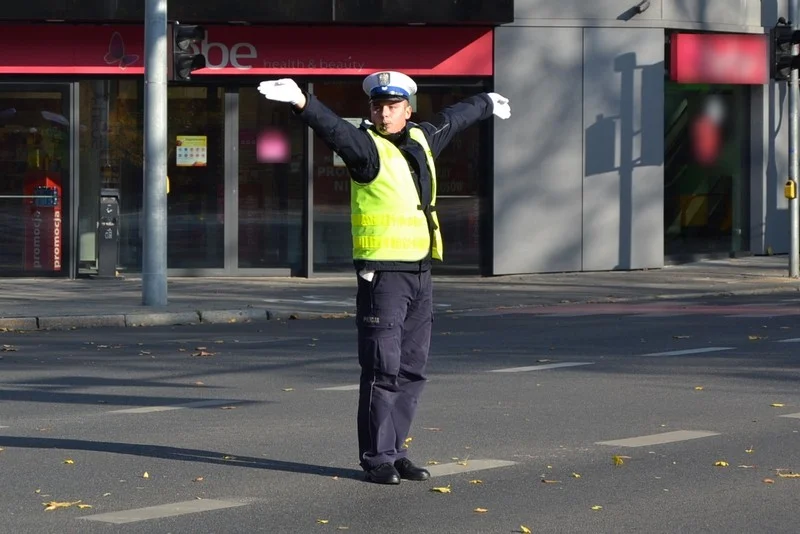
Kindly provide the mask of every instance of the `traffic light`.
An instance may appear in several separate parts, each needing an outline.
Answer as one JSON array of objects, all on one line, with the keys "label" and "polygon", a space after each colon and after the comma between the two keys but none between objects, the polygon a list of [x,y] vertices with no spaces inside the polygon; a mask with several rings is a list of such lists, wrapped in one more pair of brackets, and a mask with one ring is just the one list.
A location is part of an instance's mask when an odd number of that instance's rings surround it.
[{"label": "traffic light", "polygon": [[178,81],[187,81],[191,80],[191,73],[196,70],[201,69],[206,67],[206,59],[202,52],[195,53],[191,45],[198,45],[196,49],[201,50],[199,44],[206,39],[206,31],[202,26],[188,25],[182,25],[176,22],[173,26],[173,36],[172,43],[173,47],[172,78]]},{"label": "traffic light", "polygon": [[796,31],[784,21],[780,21],[770,32],[771,78],[776,81],[789,81],[791,76],[791,71],[800,68],[800,57],[792,55],[792,51],[793,45],[800,44],[800,31]]}]

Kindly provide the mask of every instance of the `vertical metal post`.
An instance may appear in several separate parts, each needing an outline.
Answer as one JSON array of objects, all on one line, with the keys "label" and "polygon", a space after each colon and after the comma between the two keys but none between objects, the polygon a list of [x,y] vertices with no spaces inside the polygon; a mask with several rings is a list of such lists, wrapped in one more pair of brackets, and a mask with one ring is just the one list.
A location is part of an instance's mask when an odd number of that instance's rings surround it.
[{"label": "vertical metal post", "polygon": [[[797,183],[800,172],[800,155],[798,151],[798,136],[800,128],[800,117],[798,113],[798,99],[800,92],[798,70],[792,68],[789,88],[789,179]],[[798,198],[789,199],[790,217],[790,243],[789,276],[794,279],[800,277],[800,209]],[[798,0],[789,0],[789,16],[793,30],[798,31]],[[797,55],[800,47],[792,45],[792,56]]]},{"label": "vertical metal post", "polygon": [[142,280],[142,298],[144,306],[162,306],[167,304],[167,200],[166,196],[167,150],[167,80],[168,68],[167,23],[167,0],[145,0],[145,110],[144,133],[144,224]]}]

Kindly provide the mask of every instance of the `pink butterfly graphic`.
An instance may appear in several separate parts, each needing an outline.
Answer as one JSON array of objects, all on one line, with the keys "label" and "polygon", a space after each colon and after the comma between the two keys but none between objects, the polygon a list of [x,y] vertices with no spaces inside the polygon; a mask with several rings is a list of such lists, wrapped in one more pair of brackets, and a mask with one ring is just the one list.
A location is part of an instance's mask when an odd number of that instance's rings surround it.
[{"label": "pink butterfly graphic", "polygon": [[124,70],[138,61],[139,57],[138,55],[125,53],[125,45],[121,35],[117,32],[114,32],[111,37],[108,50],[104,57],[105,62],[110,65],[119,64],[120,69]]}]

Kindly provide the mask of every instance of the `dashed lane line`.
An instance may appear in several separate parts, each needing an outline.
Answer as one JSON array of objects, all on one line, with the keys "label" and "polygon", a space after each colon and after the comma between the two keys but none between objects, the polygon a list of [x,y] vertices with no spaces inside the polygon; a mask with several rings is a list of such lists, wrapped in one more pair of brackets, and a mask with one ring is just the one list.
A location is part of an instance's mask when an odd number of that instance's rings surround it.
[{"label": "dashed lane line", "polygon": [[468,459],[460,463],[456,462],[438,465],[426,466],[432,477],[438,477],[478,471],[504,467],[515,465],[517,463],[511,461],[491,459],[486,459],[472,460]]},{"label": "dashed lane line", "polygon": [[636,447],[649,446],[677,442],[719,435],[719,433],[706,431],[692,431],[680,430],[669,432],[608,441],[596,442],[597,445],[602,445],[626,447]]},{"label": "dashed lane line", "polygon": [[795,343],[800,342],[800,338],[791,338],[789,339],[779,340],[776,342],[781,343]]},{"label": "dashed lane line", "polygon": [[92,515],[79,518],[83,520],[96,521],[117,524],[124,524],[189,514],[237,507],[246,505],[249,503],[238,501],[229,501],[209,499],[198,499],[189,501],[115,512]]},{"label": "dashed lane line", "polygon": [[317,391],[350,391],[359,389],[359,384],[352,385],[338,386],[333,387],[317,388]]},{"label": "dashed lane line", "polygon": [[224,400],[208,400],[204,401],[199,401],[182,404],[161,406],[153,406],[116,410],[105,412],[111,414],[138,414],[160,412],[185,409],[200,408],[227,405],[240,403],[242,401]]},{"label": "dashed lane line", "polygon": [[703,348],[689,349],[654,353],[644,354],[643,356],[651,357],[658,356],[678,356],[696,354],[716,352],[731,350],[734,350],[734,347],[705,347]]},{"label": "dashed lane line", "polygon": [[541,365],[520,367],[508,368],[491,370],[486,372],[501,373],[512,373],[544,370],[560,368],[582,366],[595,364],[593,362],[565,362],[561,363],[545,364]]},{"label": "dashed lane line", "polygon": [[800,413],[793,413],[791,414],[785,414],[778,417],[791,418],[800,419]]}]

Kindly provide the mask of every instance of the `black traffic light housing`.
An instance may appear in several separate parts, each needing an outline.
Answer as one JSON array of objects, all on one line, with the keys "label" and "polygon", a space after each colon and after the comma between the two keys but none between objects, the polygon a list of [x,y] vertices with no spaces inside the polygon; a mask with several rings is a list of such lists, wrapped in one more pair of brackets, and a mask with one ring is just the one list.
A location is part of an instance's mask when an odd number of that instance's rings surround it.
[{"label": "black traffic light housing", "polygon": [[793,56],[792,51],[793,45],[800,44],[800,31],[795,31],[791,25],[781,18],[775,27],[770,30],[770,56],[771,78],[776,81],[789,81],[791,76],[791,71],[800,68],[800,56]]},{"label": "black traffic light housing", "polygon": [[198,45],[206,39],[206,31],[203,27],[194,25],[182,25],[174,22],[172,43],[173,49],[172,72],[172,79],[178,81],[190,81],[192,72],[206,67],[206,59],[202,52],[196,54],[193,52],[192,45]]}]

